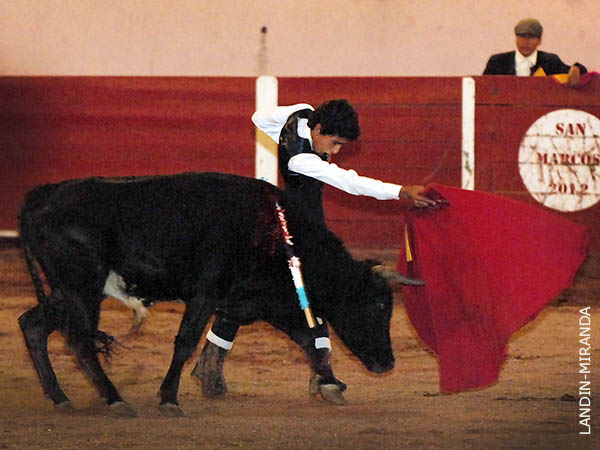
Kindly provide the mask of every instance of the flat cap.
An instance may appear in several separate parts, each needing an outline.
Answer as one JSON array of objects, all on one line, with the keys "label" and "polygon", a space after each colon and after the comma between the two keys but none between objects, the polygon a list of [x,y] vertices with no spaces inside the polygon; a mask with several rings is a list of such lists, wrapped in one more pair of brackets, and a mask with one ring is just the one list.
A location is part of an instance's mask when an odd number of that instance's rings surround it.
[{"label": "flat cap", "polygon": [[518,23],[515,27],[515,35],[528,35],[536,37],[542,37],[543,28],[539,21],[533,18],[525,18],[518,22]]}]

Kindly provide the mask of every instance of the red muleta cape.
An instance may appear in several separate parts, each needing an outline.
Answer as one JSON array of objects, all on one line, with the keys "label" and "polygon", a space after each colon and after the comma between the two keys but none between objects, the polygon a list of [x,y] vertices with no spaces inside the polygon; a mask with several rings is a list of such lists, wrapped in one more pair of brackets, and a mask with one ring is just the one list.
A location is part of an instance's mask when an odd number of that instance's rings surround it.
[{"label": "red muleta cape", "polygon": [[[404,246],[399,258],[398,271],[425,280],[425,286],[404,286],[404,300],[407,313],[418,334],[438,358],[441,391],[452,392],[484,387],[497,381],[510,335],[533,319],[551,299],[571,284],[578,268],[586,256],[590,238],[588,229],[541,208],[488,193],[471,191],[430,183],[427,194],[433,198],[441,197],[449,202],[439,210],[410,209],[407,215],[407,237],[410,247]],[[408,263],[407,254],[414,259]]]}]

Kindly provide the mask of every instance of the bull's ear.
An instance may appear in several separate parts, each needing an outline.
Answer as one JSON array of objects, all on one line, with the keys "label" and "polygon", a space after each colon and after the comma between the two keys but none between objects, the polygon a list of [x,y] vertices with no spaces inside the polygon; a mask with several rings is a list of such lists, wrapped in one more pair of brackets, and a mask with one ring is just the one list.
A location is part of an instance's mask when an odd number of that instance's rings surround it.
[{"label": "bull's ear", "polygon": [[418,286],[422,286],[426,283],[423,280],[406,276],[395,271],[390,268],[380,264],[372,266],[372,270],[380,275],[382,278],[390,283],[398,283],[407,285]]}]

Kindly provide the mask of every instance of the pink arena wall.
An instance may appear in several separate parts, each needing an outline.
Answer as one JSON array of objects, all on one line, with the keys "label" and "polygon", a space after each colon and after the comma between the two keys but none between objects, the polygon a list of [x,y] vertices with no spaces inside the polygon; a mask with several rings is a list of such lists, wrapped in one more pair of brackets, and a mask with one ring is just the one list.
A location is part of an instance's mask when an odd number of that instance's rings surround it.
[{"label": "pink arena wall", "polygon": [[597,24],[600,8],[598,0],[369,0],[305,0],[301,2],[274,0],[225,2],[221,0],[5,0],[0,3],[0,17],[5,18],[0,29],[0,75],[6,75],[251,76],[264,75],[299,77],[315,76],[458,76],[482,74],[489,55],[515,49],[514,26],[523,17],[537,17],[545,27],[541,50],[557,53],[568,65],[578,61],[591,70],[600,70],[600,35]]}]

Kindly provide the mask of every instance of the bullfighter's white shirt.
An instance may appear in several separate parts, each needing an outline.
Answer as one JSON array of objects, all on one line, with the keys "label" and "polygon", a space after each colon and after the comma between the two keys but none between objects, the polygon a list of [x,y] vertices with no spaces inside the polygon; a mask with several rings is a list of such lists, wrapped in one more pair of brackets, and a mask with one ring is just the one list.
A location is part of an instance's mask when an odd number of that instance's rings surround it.
[{"label": "bullfighter's white shirt", "polygon": [[[314,178],[353,195],[363,195],[373,197],[381,200],[398,199],[400,190],[403,186],[358,175],[356,171],[340,168],[335,164],[324,161],[317,155],[312,153],[301,153],[290,158],[287,166],[290,171]],[[302,109],[314,109],[311,105],[302,103],[294,105],[262,109],[255,112],[252,117],[254,125],[278,143],[281,131],[291,114]],[[298,135],[303,138],[308,139],[312,148],[312,140],[307,119],[300,118],[298,122]]]}]

